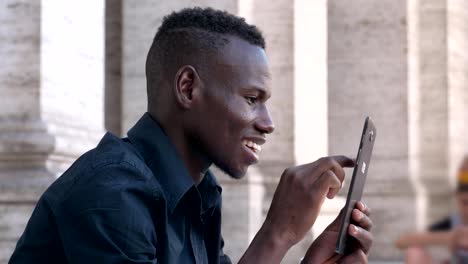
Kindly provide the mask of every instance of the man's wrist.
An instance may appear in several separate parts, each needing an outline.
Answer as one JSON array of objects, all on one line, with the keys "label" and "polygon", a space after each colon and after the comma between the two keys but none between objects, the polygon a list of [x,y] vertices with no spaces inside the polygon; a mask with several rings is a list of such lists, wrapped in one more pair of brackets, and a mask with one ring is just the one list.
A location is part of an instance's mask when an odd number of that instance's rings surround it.
[{"label": "man's wrist", "polygon": [[272,226],[265,223],[258,232],[249,246],[249,247],[242,258],[239,263],[280,263],[289,249],[292,247],[293,243],[286,238],[286,236],[279,234]]}]

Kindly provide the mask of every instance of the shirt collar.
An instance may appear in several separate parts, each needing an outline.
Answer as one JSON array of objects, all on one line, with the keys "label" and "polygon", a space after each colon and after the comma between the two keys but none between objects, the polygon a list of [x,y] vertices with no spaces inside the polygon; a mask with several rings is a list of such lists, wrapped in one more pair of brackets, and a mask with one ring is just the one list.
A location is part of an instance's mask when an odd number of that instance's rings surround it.
[{"label": "shirt collar", "polygon": [[216,179],[212,173],[208,170],[203,179],[197,187],[198,191],[199,191],[202,203],[201,207],[202,211],[202,215],[210,209],[216,206],[220,201],[220,197],[222,190]]},{"label": "shirt collar", "polygon": [[[190,176],[184,163],[170,139],[165,133],[158,123],[146,112],[135,125],[128,131],[128,137],[130,141],[142,155],[146,163],[160,184],[166,196],[169,211],[172,213],[187,191],[194,187],[194,181]],[[203,211],[207,211],[210,207],[215,206],[220,198],[221,189],[212,173],[208,170],[198,188],[202,204],[201,205]]]}]

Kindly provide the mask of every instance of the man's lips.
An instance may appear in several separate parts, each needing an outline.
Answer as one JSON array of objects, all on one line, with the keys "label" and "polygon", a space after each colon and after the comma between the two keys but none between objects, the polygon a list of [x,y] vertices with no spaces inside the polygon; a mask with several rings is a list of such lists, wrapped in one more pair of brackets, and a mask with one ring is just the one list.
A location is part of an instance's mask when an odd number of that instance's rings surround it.
[{"label": "man's lips", "polygon": [[245,149],[245,153],[247,154],[247,160],[249,164],[251,164],[255,163],[259,161],[259,152],[255,149],[246,145],[247,144],[243,144],[243,148]]},{"label": "man's lips", "polygon": [[243,139],[245,140],[242,141],[243,145],[244,145],[250,149],[255,153],[258,154],[260,153],[262,148],[261,147],[260,145],[250,140]]},{"label": "man's lips", "polygon": [[249,141],[258,145],[263,145],[266,141],[266,137],[264,136],[259,135],[257,136],[248,136],[242,137],[242,141],[245,142],[249,142]]},{"label": "man's lips", "polygon": [[242,139],[242,143],[250,155],[254,162],[257,162],[259,159],[259,155],[262,149],[261,145],[265,143],[266,141],[265,137],[263,136],[248,136],[250,137],[245,137]]}]

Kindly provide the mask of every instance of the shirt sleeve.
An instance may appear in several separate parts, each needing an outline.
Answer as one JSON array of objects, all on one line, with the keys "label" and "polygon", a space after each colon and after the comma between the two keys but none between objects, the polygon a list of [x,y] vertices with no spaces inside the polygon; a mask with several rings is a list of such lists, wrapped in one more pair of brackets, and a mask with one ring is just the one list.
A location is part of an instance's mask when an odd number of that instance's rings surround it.
[{"label": "shirt sleeve", "polygon": [[447,217],[442,220],[431,225],[429,228],[430,231],[435,231],[433,232],[440,231],[447,231],[451,229],[451,224],[450,217]]},{"label": "shirt sleeve", "polygon": [[232,264],[231,260],[228,255],[225,254],[223,250],[224,246],[224,241],[222,237],[221,238],[220,248],[219,257],[220,255],[219,262],[221,264]]},{"label": "shirt sleeve", "polygon": [[154,202],[155,198],[148,186],[146,178],[130,165],[124,166],[120,164],[106,166],[98,171],[89,182],[74,187],[72,192],[66,200],[61,204],[57,221],[58,228],[66,256],[70,263],[157,263],[156,254],[156,248],[157,240],[155,226],[150,208]]}]

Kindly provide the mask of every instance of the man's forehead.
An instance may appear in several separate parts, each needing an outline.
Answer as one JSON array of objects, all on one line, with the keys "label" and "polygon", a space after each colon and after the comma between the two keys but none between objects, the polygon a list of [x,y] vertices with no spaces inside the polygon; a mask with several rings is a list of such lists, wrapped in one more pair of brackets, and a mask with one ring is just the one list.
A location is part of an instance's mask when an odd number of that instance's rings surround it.
[{"label": "man's forehead", "polygon": [[235,82],[238,87],[260,90],[270,95],[271,77],[267,56],[263,48],[249,43],[248,42],[237,37],[228,37],[228,41],[225,46],[221,48],[211,57],[210,62],[214,70],[212,74],[220,76],[225,80],[230,80]]},{"label": "man's forehead", "polygon": [[228,37],[228,41],[225,46],[220,49],[214,59],[215,63],[220,66],[260,66],[268,69],[268,59],[264,49],[258,46],[250,44],[250,43],[237,37]]},{"label": "man's forehead", "polygon": [[221,61],[216,61],[213,66],[217,68],[219,73],[226,74],[230,73],[233,74],[241,74],[243,75],[247,73],[251,73],[257,76],[261,76],[266,81],[271,80],[271,73],[269,69],[268,65],[256,63],[228,63]]}]

